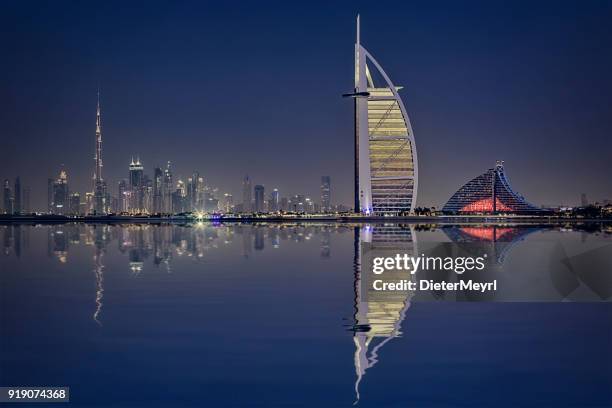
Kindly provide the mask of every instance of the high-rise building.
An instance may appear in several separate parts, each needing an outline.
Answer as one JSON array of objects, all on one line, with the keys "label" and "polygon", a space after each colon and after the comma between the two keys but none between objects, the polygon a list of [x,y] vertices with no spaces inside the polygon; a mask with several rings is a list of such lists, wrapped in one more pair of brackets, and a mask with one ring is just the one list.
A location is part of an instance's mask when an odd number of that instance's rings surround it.
[{"label": "high-rise building", "polygon": [[232,194],[226,193],[224,195],[223,205],[222,209],[225,213],[229,213],[233,212],[234,203],[233,202],[233,198]]},{"label": "high-rise building", "polygon": [[118,186],[118,212],[128,212],[130,208],[131,197],[131,193],[128,186],[128,181],[124,179],[124,180],[119,181]]},{"label": "high-rise building", "polygon": [[7,214],[13,214],[13,204],[12,206],[13,201],[11,192],[10,181],[7,179],[4,180],[3,193],[3,200],[4,206],[3,204],[4,213]]},{"label": "high-rise building", "polygon": [[16,177],[14,185],[13,198],[13,212],[19,215],[22,211],[22,202],[21,185],[20,178]]},{"label": "high-rise building", "polygon": [[581,196],[581,206],[583,207],[587,207],[589,204],[586,193],[582,193]]},{"label": "high-rise building", "polygon": [[304,211],[307,213],[314,213],[315,211],[315,206],[313,200],[312,200],[308,197],[306,197],[304,201]]},{"label": "high-rise building", "polygon": [[143,183],[141,191],[142,191],[142,203],[141,212],[146,213],[150,213],[153,208],[153,182],[147,175],[143,175]]},{"label": "high-rise building", "polygon": [[65,170],[61,169],[59,176],[53,183],[53,190],[52,213],[60,215],[68,214],[70,210],[69,203],[69,190],[67,174]]},{"label": "high-rise building", "polygon": [[321,176],[321,212],[331,212],[331,180],[330,176]]},{"label": "high-rise building", "polygon": [[157,167],[154,169],[153,188],[153,213],[159,213],[163,211],[163,197],[162,193],[163,189],[163,172],[161,168]]},{"label": "high-rise building", "polygon": [[194,171],[191,177],[187,181],[187,198],[188,211],[204,211],[205,204],[204,189],[204,180],[197,171]]},{"label": "high-rise building", "polygon": [[172,194],[174,190],[173,187],[173,182],[171,168],[171,164],[168,160],[166,168],[164,171],[164,176],[162,188],[163,206],[162,211],[165,213],[172,213]]},{"label": "high-rise building", "polygon": [[251,212],[252,210],[252,188],[251,181],[248,175],[246,175],[243,181],[243,212]]},{"label": "high-rise building", "polygon": [[297,212],[305,212],[306,199],[304,195],[299,194],[295,194],[291,199],[290,206],[289,204],[290,210],[290,211]]},{"label": "high-rise building", "polygon": [[523,197],[512,189],[507,178],[504,170],[503,161],[497,161],[495,168],[490,169],[481,175],[473,179],[457,190],[444,206],[442,212],[450,214],[496,214],[500,213],[521,214],[534,214],[543,212],[543,210],[531,204]]},{"label": "high-rise building", "polygon": [[279,190],[275,188],[272,192],[270,196],[268,208],[269,213],[270,212],[275,212],[279,211],[280,203]]},{"label": "high-rise building", "polygon": [[283,197],[280,199],[279,210],[282,211],[289,211],[289,200],[287,197]]},{"label": "high-rise building", "polygon": [[94,193],[92,192],[86,192],[85,197],[85,203],[84,208],[85,206],[85,211],[82,212],[84,213],[90,213],[88,214],[94,213]]},{"label": "high-rise building", "polygon": [[76,192],[71,194],[70,195],[69,202],[70,214],[76,216],[81,214],[80,198],[80,194]]},{"label": "high-rise building", "polygon": [[264,204],[264,196],[265,190],[263,185],[256,185],[254,188],[255,204],[254,211],[259,213],[264,212],[265,209]]},{"label": "high-rise building", "polygon": [[100,95],[98,90],[97,99],[96,124],[95,149],[95,154],[94,158],[95,162],[95,167],[93,181],[93,210],[94,214],[104,214],[107,212],[106,203],[106,185],[102,177],[102,145],[101,122]]},{"label": "high-rise building", "polygon": [[185,184],[180,178],[177,182],[175,191],[172,194],[172,213],[179,213],[187,211],[186,206],[187,208],[186,201],[186,191]]},{"label": "high-rise building", "polygon": [[144,168],[138,157],[135,162],[132,156],[132,158],[129,167],[129,187],[131,200],[129,206],[129,211],[135,213],[139,213],[144,211]]},{"label": "high-rise building", "polygon": [[344,95],[354,98],[355,142],[355,211],[363,214],[392,215],[413,212],[416,205],[418,180],[418,168],[415,141],[408,114],[398,93],[402,88],[394,85],[380,65],[368,51],[360,43],[360,24],[358,15],[357,20],[357,32],[355,48],[355,84],[354,93]]},{"label": "high-rise building", "polygon": [[53,187],[54,179],[52,178],[48,178],[47,185],[47,211],[48,213],[52,213],[53,209]]}]

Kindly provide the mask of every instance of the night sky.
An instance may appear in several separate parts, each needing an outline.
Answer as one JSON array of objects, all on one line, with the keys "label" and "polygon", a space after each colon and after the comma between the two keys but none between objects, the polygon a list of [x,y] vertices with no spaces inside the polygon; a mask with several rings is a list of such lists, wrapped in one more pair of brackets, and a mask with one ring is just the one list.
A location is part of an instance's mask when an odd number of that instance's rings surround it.
[{"label": "night sky", "polygon": [[6,1],[0,7],[0,177],[13,179],[17,174],[32,191],[32,206],[46,208],[46,178],[55,177],[64,163],[72,190],[89,192],[93,171],[96,89],[101,86],[104,175],[115,196],[117,181],[127,177],[130,156],[141,156],[147,175],[170,159],[176,176],[186,177],[197,169],[209,184],[231,193],[241,202],[241,180],[247,172],[254,183],[281,189],[281,196],[303,193],[318,199],[321,174],[332,176],[332,202],[352,204],[353,148],[352,102],[340,97],[353,87],[353,60],[356,13],[361,13],[362,41],[401,90],[415,133],[420,168],[419,205],[441,207],[456,189],[503,158],[512,186],[535,204],[578,204],[582,191],[593,201],[612,197],[612,1],[541,2],[332,2],[146,2],[48,3]]}]

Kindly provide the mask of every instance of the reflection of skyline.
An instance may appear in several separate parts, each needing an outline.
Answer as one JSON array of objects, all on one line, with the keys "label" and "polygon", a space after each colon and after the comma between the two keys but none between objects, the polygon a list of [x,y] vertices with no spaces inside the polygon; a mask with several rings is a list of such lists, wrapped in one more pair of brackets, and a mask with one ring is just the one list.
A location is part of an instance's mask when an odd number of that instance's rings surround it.
[{"label": "reflection of skyline", "polygon": [[[416,235],[412,226],[391,225],[367,225],[360,228],[355,228],[355,295],[354,334],[355,352],[354,361],[356,373],[355,390],[357,404],[360,398],[359,386],[367,370],[372,367],[378,362],[380,349],[388,342],[401,334],[401,324],[410,305],[411,292],[377,292],[372,289],[371,280],[381,277],[372,273],[373,258],[393,256],[398,253],[405,253],[411,255],[418,254]],[[408,271],[387,271],[385,276],[391,280],[414,279]]]},{"label": "reflection of skyline", "polygon": [[4,255],[7,256],[13,252],[18,259],[21,256],[22,250],[26,250],[29,246],[29,228],[22,229],[20,225],[2,225],[0,228],[2,235],[2,246]]},{"label": "reflection of skyline", "polygon": [[[118,252],[126,256],[128,260],[126,267],[132,274],[137,275],[146,269],[146,261],[150,259],[156,267],[163,266],[167,272],[171,272],[172,261],[181,258],[192,258],[197,261],[204,259],[208,251],[233,243],[237,235],[242,240],[242,255],[248,258],[254,252],[283,248],[288,242],[299,243],[309,242],[315,236],[320,236],[320,256],[325,258],[331,255],[331,232],[348,232],[352,227],[340,224],[336,225],[316,224],[312,225],[292,224],[268,224],[264,225],[242,224],[225,225],[189,224],[179,226],[171,224],[124,224],[120,225],[84,224],[75,223],[43,226],[36,227],[45,229],[47,237],[47,255],[56,259],[61,263],[68,263],[71,246],[95,246],[95,265],[100,262],[110,245],[115,241]],[[4,254],[20,256],[23,249],[29,247],[29,233],[32,225],[13,224],[15,225],[0,225],[0,231]]]}]

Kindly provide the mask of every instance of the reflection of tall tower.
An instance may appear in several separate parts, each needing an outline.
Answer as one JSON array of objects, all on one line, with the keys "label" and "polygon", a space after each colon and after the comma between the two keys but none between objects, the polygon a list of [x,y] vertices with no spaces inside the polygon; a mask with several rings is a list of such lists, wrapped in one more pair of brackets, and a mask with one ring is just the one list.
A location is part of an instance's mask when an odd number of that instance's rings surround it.
[{"label": "reflection of tall tower", "polygon": [[95,214],[104,214],[106,211],[106,207],[105,203],[106,197],[105,185],[102,176],[102,146],[101,123],[100,95],[98,90],[97,99],[96,126],[96,133],[95,154],[94,158],[95,162],[94,181],[93,179],[94,189],[93,193],[94,195],[93,209]]},{"label": "reflection of tall tower", "polygon": [[93,260],[94,260],[94,270],[96,282],[95,310],[93,316],[93,320],[101,326],[101,323],[99,319],[102,310],[104,290],[104,258],[107,239],[107,230],[108,226],[93,226],[93,230],[95,249]]},{"label": "reflection of tall tower", "polygon": [[355,84],[354,93],[346,94],[355,100],[355,212],[381,215],[390,214],[395,215],[413,211],[416,204],[418,181],[418,164],[414,137],[406,109],[398,93],[402,89],[393,84],[378,62],[373,57],[360,43],[360,24],[357,16],[357,36],[355,46]]},{"label": "reflection of tall tower", "polygon": [[394,257],[398,254],[414,255],[418,253],[415,233],[413,227],[397,225],[367,225],[360,228],[355,228],[355,312],[354,335],[353,339],[356,347],[354,360],[357,378],[355,384],[356,400],[360,399],[359,386],[361,381],[367,370],[375,365],[378,361],[378,354],[380,350],[387,342],[401,334],[401,324],[404,319],[413,293],[409,291],[374,291],[373,286],[373,281],[379,279],[387,281],[412,280],[413,276],[409,271],[401,270],[385,271],[383,276],[374,274],[372,268],[374,257]]}]

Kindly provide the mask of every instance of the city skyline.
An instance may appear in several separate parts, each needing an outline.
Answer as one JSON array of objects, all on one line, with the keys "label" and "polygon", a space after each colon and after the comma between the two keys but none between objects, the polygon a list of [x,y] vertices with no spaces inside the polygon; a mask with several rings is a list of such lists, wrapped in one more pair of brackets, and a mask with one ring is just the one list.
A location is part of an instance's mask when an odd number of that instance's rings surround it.
[{"label": "city skyline", "polygon": [[[578,11],[566,4],[558,5],[556,18],[551,18],[544,5],[530,6],[531,16],[539,18],[537,24],[516,5],[488,5],[475,3],[468,13],[449,4],[440,17],[426,6],[398,8],[398,15],[385,17],[391,24],[381,24],[382,12],[368,7],[332,7],[333,13],[320,13],[308,8],[303,10],[313,21],[330,23],[314,26],[283,6],[262,20],[283,16],[279,24],[258,31],[246,15],[254,9],[237,12],[220,7],[211,9],[177,7],[165,18],[158,4],[140,16],[137,9],[102,8],[91,22],[101,30],[89,30],[72,19],[86,11],[76,6],[69,17],[58,17],[59,9],[13,5],[8,8],[7,64],[0,68],[9,82],[1,116],[3,152],[0,173],[3,180],[18,177],[31,192],[31,207],[45,209],[46,179],[56,176],[62,163],[80,194],[90,190],[94,100],[99,83],[104,119],[104,174],[112,191],[125,175],[125,165],[132,155],[139,154],[149,176],[170,161],[175,165],[175,174],[186,178],[197,169],[208,184],[232,194],[235,199],[241,196],[240,180],[248,173],[254,182],[287,194],[303,193],[318,200],[320,176],[329,174],[334,181],[334,202],[348,204],[352,203],[352,152],[345,147],[352,142],[351,106],[339,97],[350,87],[354,15],[361,12],[369,49],[373,49],[388,74],[404,87],[402,94],[414,126],[419,152],[419,178],[418,206],[442,206],[457,188],[497,158],[511,162],[512,184],[535,204],[579,204],[582,192],[593,202],[609,198],[612,188],[609,177],[612,125],[609,110],[612,92],[610,47],[612,40],[605,16],[611,14],[610,6],[590,4]],[[447,37],[465,17],[483,23],[463,32],[455,39]],[[321,94],[296,91],[306,86],[313,74],[323,86]],[[258,40],[259,57],[244,49],[249,40],[247,33]],[[49,38],[52,19],[62,18],[65,27]],[[221,23],[230,18],[245,27],[225,32]],[[147,35],[130,30],[129,23],[135,19],[142,23]],[[231,40],[222,44],[208,30],[220,30]],[[35,66],[26,55],[30,52],[42,53]],[[489,33],[483,45],[470,42],[485,32]],[[259,90],[272,80],[283,89]],[[119,33],[108,32],[108,21],[120,27]],[[568,60],[562,56],[580,51],[581,58]],[[567,32],[564,20],[582,28]],[[256,58],[240,69],[239,58]],[[202,57],[211,51],[219,51],[213,61]],[[306,37],[326,39],[322,42],[302,40]],[[163,42],[159,54],[153,40]],[[290,99],[292,103],[279,105],[277,101]],[[431,23],[448,22],[444,28]],[[290,51],[299,43],[301,51]]]}]

